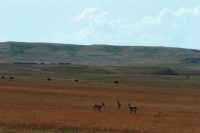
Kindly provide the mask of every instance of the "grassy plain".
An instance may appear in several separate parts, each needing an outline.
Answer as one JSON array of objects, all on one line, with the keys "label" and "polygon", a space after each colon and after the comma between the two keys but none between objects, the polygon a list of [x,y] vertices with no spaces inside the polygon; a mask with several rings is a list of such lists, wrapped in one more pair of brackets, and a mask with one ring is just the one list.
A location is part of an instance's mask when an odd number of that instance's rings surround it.
[{"label": "grassy plain", "polygon": [[[200,119],[200,77],[196,74],[188,78],[183,75],[176,75],[172,76],[131,73],[130,74],[119,71],[112,69],[108,70],[95,68],[89,68],[85,67],[82,69],[76,66],[71,68],[62,66],[61,68],[50,67],[26,65],[16,65],[14,68],[9,65],[0,65],[0,69],[1,75],[5,75],[6,79],[0,79],[0,133],[74,133],[81,132],[85,133],[89,132],[94,133],[102,132],[125,133],[129,132],[136,133],[200,133],[199,123]],[[101,112],[95,112],[92,108],[92,104],[105,102],[106,108]],[[128,113],[127,104],[130,103],[138,107],[138,112],[136,115]],[[117,111],[116,101],[118,98],[122,104],[122,109]],[[116,80],[120,81],[118,85],[112,82]],[[52,81],[46,81],[47,77],[51,77]],[[9,76],[15,76],[13,80],[9,79]],[[79,79],[78,83],[74,82],[74,79]]]}]

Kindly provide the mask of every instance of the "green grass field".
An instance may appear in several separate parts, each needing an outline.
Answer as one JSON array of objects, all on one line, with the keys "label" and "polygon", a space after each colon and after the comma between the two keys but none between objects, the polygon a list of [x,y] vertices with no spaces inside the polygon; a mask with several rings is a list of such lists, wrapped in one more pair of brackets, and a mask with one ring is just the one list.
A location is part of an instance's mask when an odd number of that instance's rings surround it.
[{"label": "green grass field", "polygon": [[[26,80],[38,80],[36,79],[45,80],[48,78],[59,80],[74,80],[76,79],[81,81],[111,83],[111,85],[114,81],[118,81],[121,83],[119,84],[138,85],[163,86],[175,86],[179,87],[183,86],[194,87],[199,87],[200,83],[198,82],[200,79],[199,71],[200,69],[199,65],[194,65],[190,66],[186,65],[181,65],[166,67],[167,66],[143,67],[138,66],[128,67],[106,67],[88,66],[82,65],[60,64],[51,64],[47,65],[31,64],[0,64],[0,76],[4,76],[8,78],[12,76],[17,79]],[[169,68],[178,74],[174,75],[166,72],[166,69],[170,69]]]}]

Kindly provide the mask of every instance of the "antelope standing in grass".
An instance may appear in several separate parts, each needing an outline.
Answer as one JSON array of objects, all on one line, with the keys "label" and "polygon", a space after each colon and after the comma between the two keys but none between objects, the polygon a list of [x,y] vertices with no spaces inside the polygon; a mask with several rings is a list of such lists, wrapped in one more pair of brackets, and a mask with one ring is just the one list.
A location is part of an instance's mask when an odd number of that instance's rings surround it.
[{"label": "antelope standing in grass", "polygon": [[94,104],[93,107],[94,110],[97,111],[101,112],[102,110],[105,106],[104,102],[100,103],[102,104]]},{"label": "antelope standing in grass", "polygon": [[137,107],[135,106],[130,105],[132,104],[128,104],[128,110],[131,115],[133,111],[136,115],[137,111]]},{"label": "antelope standing in grass", "polygon": [[118,99],[117,102],[117,106],[119,111],[121,108],[121,103]]}]

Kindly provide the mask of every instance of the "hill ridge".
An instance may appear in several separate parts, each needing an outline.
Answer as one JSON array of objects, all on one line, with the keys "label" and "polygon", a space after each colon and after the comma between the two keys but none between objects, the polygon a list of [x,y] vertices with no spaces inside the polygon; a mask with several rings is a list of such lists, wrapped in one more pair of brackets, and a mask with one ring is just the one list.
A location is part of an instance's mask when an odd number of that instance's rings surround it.
[{"label": "hill ridge", "polygon": [[85,65],[114,66],[122,66],[145,65],[149,66],[154,65],[160,65],[183,64],[200,64],[200,50],[180,48],[169,47],[157,46],[120,46],[100,44],[85,45],[63,44],[59,43],[27,42],[0,42],[0,63],[13,63],[18,62],[47,63],[68,63]]}]

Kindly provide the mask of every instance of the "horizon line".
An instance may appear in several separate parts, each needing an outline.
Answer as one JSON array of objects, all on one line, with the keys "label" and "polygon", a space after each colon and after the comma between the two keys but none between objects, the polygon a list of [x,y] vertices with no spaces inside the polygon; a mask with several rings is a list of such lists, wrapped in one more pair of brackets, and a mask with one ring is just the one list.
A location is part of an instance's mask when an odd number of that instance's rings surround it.
[{"label": "horizon line", "polygon": [[70,45],[85,46],[107,46],[122,47],[154,47],[169,48],[185,49],[192,50],[200,50],[200,49],[196,48],[192,48],[182,47],[174,46],[158,45],[144,45],[149,43],[141,44],[143,43],[137,44],[121,44],[117,43],[119,44],[103,43],[90,43],[86,44],[74,43],[70,43],[54,42],[38,41],[39,42],[35,41],[0,41],[0,45],[2,43],[25,43],[29,44],[27,43],[32,44],[42,44],[57,45]]}]

